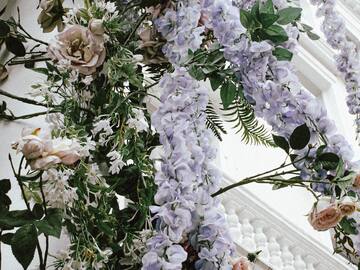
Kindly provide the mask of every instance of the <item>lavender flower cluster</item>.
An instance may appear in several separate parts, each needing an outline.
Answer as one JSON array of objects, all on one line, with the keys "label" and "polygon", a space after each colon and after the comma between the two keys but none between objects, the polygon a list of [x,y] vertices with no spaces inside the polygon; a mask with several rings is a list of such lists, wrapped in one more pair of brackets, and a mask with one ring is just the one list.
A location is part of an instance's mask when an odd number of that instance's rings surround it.
[{"label": "lavender flower cluster", "polygon": [[193,51],[197,50],[200,46],[202,42],[201,34],[204,32],[204,26],[199,26],[199,22],[201,17],[200,9],[200,5],[196,3],[198,1],[191,1],[188,6],[184,3],[179,4],[179,7],[177,11],[173,10],[168,10],[164,16],[158,19],[155,23],[157,29],[167,41],[163,48],[164,53],[168,58],[171,63],[177,64],[186,61],[189,48]]},{"label": "lavender flower cluster", "polygon": [[[239,13],[230,1],[206,0],[203,5],[210,20],[206,26],[213,29],[215,36],[224,48],[224,56],[231,64],[243,86],[246,97],[250,103],[254,105],[256,115],[266,120],[276,133],[288,138],[296,127],[305,123],[312,128],[312,143],[319,142],[319,131],[327,139],[328,147],[327,151],[333,152],[339,155],[350,165],[353,154],[350,146],[342,135],[337,134],[334,124],[327,116],[325,108],[309,92],[302,88],[291,63],[287,61],[279,61],[271,54],[275,46],[269,41],[253,42],[248,39],[245,28],[240,23]],[[282,46],[293,52],[297,43],[298,31],[295,27],[289,26],[285,29],[290,39]],[[303,177],[309,177],[304,166]]]},{"label": "lavender flower cluster", "polygon": [[147,242],[148,253],[142,259],[144,269],[181,269],[181,265],[188,257],[188,251],[195,250],[198,254],[198,259],[196,263],[196,269],[225,269],[228,265],[227,257],[231,254],[232,243],[224,225],[224,215],[217,208],[218,201],[212,198],[211,194],[217,190],[220,180],[220,176],[217,170],[212,166],[211,162],[215,157],[215,152],[211,145],[211,134],[206,128],[206,116],[205,111],[208,101],[207,90],[187,74],[185,69],[177,68],[174,73],[165,75],[160,83],[164,91],[161,98],[161,104],[157,112],[153,114],[151,121],[159,134],[164,150],[161,166],[155,177],[155,182],[158,186],[158,190],[155,196],[155,202],[160,206],[153,206],[151,209],[157,220],[157,234]]},{"label": "lavender flower cluster", "polygon": [[344,21],[335,10],[336,0],[312,0],[310,1],[313,5],[318,6],[317,16],[323,16],[324,20],[321,28],[326,38],[329,45],[334,49],[340,51],[335,57],[336,66],[338,70],[342,75],[345,81],[348,94],[347,99],[347,103],[350,113],[356,116],[357,133],[360,133],[360,71],[360,55],[356,46],[355,43],[347,39],[346,30]]}]

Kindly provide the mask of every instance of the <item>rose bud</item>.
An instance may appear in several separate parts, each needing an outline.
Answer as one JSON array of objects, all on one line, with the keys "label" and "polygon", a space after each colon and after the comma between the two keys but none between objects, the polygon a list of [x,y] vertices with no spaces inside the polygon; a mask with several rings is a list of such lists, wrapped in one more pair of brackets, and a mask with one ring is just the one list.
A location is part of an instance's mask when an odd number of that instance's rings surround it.
[{"label": "rose bud", "polygon": [[341,201],[339,204],[339,208],[342,214],[343,215],[348,216],[352,214],[356,211],[357,207],[357,204],[354,199],[348,196],[345,196]]},{"label": "rose bud", "polygon": [[99,19],[92,19],[89,23],[89,29],[93,34],[101,36],[104,35],[105,31],[103,24],[103,21]]}]

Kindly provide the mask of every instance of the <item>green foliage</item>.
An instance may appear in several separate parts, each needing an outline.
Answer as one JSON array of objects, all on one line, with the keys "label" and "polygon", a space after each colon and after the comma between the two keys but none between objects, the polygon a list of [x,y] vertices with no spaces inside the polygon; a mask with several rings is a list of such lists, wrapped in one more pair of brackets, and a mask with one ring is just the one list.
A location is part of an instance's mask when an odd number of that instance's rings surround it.
[{"label": "green foliage", "polygon": [[59,238],[61,233],[62,226],[63,212],[61,209],[55,209],[49,208],[51,209],[47,209],[47,214],[42,220],[36,221],[34,223],[38,229],[39,233],[43,233],[46,235],[50,235]]},{"label": "green foliage", "polygon": [[26,224],[18,229],[12,237],[11,240],[11,245],[12,251],[15,257],[25,270],[26,270],[33,259],[36,247],[38,241],[37,236],[37,232],[35,226],[31,224]]},{"label": "green foliage", "polygon": [[237,133],[242,133],[242,139],[245,143],[256,144],[262,144],[268,146],[273,146],[274,144],[265,126],[259,123],[255,116],[254,111],[250,104],[242,97],[238,96],[234,101],[231,106],[228,107],[224,114],[225,116],[231,119],[226,121],[234,124],[233,128],[237,130]]},{"label": "green foliage", "polygon": [[303,124],[295,129],[291,135],[289,141],[291,148],[295,150],[300,150],[305,148],[308,144],[310,140],[310,131],[306,124]]},{"label": "green foliage", "polygon": [[207,118],[206,125],[220,141],[222,141],[222,134],[227,134],[227,133],[223,125],[223,123],[220,116],[218,114],[213,107],[213,106],[209,101],[209,103],[206,110]]},{"label": "green foliage", "polygon": [[280,61],[291,61],[293,56],[293,53],[286,49],[284,48],[278,47],[273,51],[273,55]]}]

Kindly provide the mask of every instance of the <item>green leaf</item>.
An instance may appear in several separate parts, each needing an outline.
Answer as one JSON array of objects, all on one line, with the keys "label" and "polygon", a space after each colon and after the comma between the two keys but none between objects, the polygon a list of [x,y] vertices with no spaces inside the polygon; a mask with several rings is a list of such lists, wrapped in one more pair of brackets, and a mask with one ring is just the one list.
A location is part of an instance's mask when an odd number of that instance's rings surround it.
[{"label": "green leaf", "polygon": [[14,235],[14,233],[5,233],[7,234],[0,235],[0,242],[5,243],[3,244],[11,245],[11,241]]},{"label": "green leaf", "polygon": [[277,44],[284,42],[288,40],[288,37],[286,32],[281,26],[277,25],[271,25],[271,26],[267,28],[264,30],[265,38],[267,38]]},{"label": "green leaf", "polygon": [[287,153],[289,153],[289,145],[287,141],[284,137],[278,136],[273,134],[272,136],[274,141],[276,145],[282,149]]},{"label": "green leaf", "polygon": [[316,34],[312,32],[306,32],[308,36],[311,40],[319,40],[320,38],[321,37]]},{"label": "green leaf", "polygon": [[293,53],[286,49],[284,48],[278,47],[273,51],[273,55],[280,61],[291,61],[293,56]]},{"label": "green leaf", "polygon": [[48,209],[47,212],[47,216],[45,216],[42,220],[34,222],[40,233],[44,233],[46,235],[51,235],[55,237],[59,238],[61,234],[62,224],[63,213],[61,209]]},{"label": "green leaf", "polygon": [[32,224],[27,224],[18,229],[14,235],[11,240],[11,245],[12,251],[15,257],[25,270],[27,269],[33,259],[37,243],[37,232],[35,226]]},{"label": "green leaf", "polygon": [[301,8],[289,7],[279,11],[278,14],[280,17],[278,21],[276,22],[282,25],[286,25],[300,19],[302,10]]},{"label": "green leaf", "polygon": [[10,29],[9,25],[5,22],[1,20],[0,21],[0,37],[4,37],[10,33]]},{"label": "green leaf", "polygon": [[355,219],[351,218],[349,219],[345,217],[339,223],[342,228],[346,234],[351,235],[356,235],[358,232],[356,228],[356,223]]},{"label": "green leaf", "polygon": [[274,6],[272,0],[267,0],[262,6],[261,4],[260,11],[261,13],[274,14]]},{"label": "green leaf", "polygon": [[48,75],[48,69],[46,68],[32,68],[32,70],[36,72],[41,74]]},{"label": "green leaf", "polygon": [[44,213],[43,206],[40,204],[35,204],[32,210],[32,212],[35,218],[37,219],[41,219],[43,217]]},{"label": "green leaf", "polygon": [[279,16],[275,14],[272,14],[260,13],[260,21],[263,27],[266,28],[272,25],[278,20]]},{"label": "green leaf", "polygon": [[211,102],[209,102],[206,109],[206,113],[207,117],[206,122],[206,127],[210,129],[219,140],[222,141],[222,139],[221,135],[223,134],[227,134],[227,133],[224,127],[222,119],[219,115],[215,110]]},{"label": "green leaf", "polygon": [[247,29],[252,29],[255,25],[255,21],[251,13],[245,10],[240,10],[240,20],[242,25]]},{"label": "green leaf", "polygon": [[0,216],[0,228],[5,227],[19,227],[26,224],[32,223],[33,219],[32,214],[27,210],[14,210],[16,211],[12,211],[8,212],[5,216]]},{"label": "green leaf", "polygon": [[338,166],[340,159],[337,155],[333,153],[328,152],[320,155],[317,159],[317,161],[321,163],[323,168],[326,170],[335,170]]},{"label": "green leaf", "polygon": [[212,89],[213,90],[215,91],[216,90],[221,86],[224,80],[220,75],[216,74],[212,75],[210,76],[212,77],[209,77],[210,82]]},{"label": "green leaf", "polygon": [[11,184],[9,179],[4,179],[0,180],[0,193],[2,193],[6,194],[11,188]]},{"label": "green leaf", "polygon": [[10,36],[5,39],[5,43],[7,50],[11,52],[15,55],[20,57],[25,56],[26,52],[25,48],[21,41],[14,37]]},{"label": "green leaf", "polygon": [[226,109],[231,105],[235,98],[237,93],[237,88],[235,84],[230,81],[228,81],[224,83],[225,84],[221,87],[221,91],[220,94],[222,102],[224,109]]},{"label": "green leaf", "polygon": [[289,140],[291,148],[295,150],[300,150],[306,147],[308,144],[310,140],[310,131],[306,124],[303,124],[295,129],[291,135]]},{"label": "green leaf", "polygon": [[192,65],[188,71],[190,75],[194,78],[199,81],[204,80],[206,77],[204,73],[201,69],[201,68],[198,67],[194,65]]}]

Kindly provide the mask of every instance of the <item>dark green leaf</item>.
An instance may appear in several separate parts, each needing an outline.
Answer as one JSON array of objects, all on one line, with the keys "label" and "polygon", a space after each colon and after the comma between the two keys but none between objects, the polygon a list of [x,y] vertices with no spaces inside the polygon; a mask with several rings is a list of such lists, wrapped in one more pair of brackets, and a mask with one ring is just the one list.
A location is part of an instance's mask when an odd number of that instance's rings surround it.
[{"label": "dark green leaf", "polygon": [[204,80],[206,77],[204,73],[201,69],[201,68],[198,67],[194,65],[192,65],[189,70],[189,74],[194,78],[197,80]]},{"label": "dark green leaf", "polygon": [[35,204],[32,210],[32,212],[35,218],[37,219],[41,219],[43,217],[44,213],[43,206],[39,204]]},{"label": "dark green leaf", "polygon": [[7,23],[3,22],[5,21],[0,20],[0,37],[5,37],[8,33],[9,35],[10,29],[10,28]]},{"label": "dark green leaf", "polygon": [[224,84],[221,88],[220,94],[222,102],[224,109],[226,109],[231,105],[235,98],[237,93],[237,88],[235,84],[230,81],[228,81],[224,83]]},{"label": "dark green leaf", "polygon": [[271,25],[271,26],[267,28],[262,32],[265,34],[265,38],[267,38],[272,41],[276,44],[284,42],[288,40],[288,37],[286,32],[281,26],[277,25]]},{"label": "dark green leaf", "polygon": [[51,235],[55,237],[59,238],[61,234],[62,224],[63,213],[61,209],[48,209],[47,212],[47,216],[45,216],[42,220],[34,222],[40,233],[44,233],[46,235]]},{"label": "dark green leaf", "polygon": [[35,226],[32,224],[27,224],[18,229],[12,238],[11,243],[12,252],[17,260],[22,265],[24,269],[27,269],[29,265],[33,259],[37,243],[37,232]]},{"label": "dark green leaf", "polygon": [[5,243],[3,244],[11,245],[11,241],[13,236],[14,236],[14,233],[7,233],[0,236],[0,242]]},{"label": "dark green leaf", "polygon": [[351,235],[356,235],[358,232],[356,228],[356,221],[352,218],[349,219],[345,217],[339,223],[341,227],[342,227],[346,234]]},{"label": "dark green leaf", "polygon": [[266,28],[272,25],[278,20],[279,16],[275,14],[271,14],[261,13],[260,16],[260,21],[263,27]]},{"label": "dark green leaf", "polygon": [[5,39],[5,42],[7,50],[8,50],[17,56],[21,57],[24,56],[25,56],[26,52],[25,48],[21,41],[19,39],[10,36]]},{"label": "dark green leaf", "polygon": [[32,222],[33,220],[32,214],[27,210],[14,210],[16,211],[11,211],[6,214],[5,216],[1,216],[0,219],[0,227],[18,227]]},{"label": "dark green leaf", "polygon": [[336,154],[328,152],[329,153],[324,153],[320,155],[317,159],[318,162],[320,162],[325,170],[335,170],[337,167],[339,163],[340,159]]},{"label": "dark green leaf", "polygon": [[273,55],[280,61],[291,61],[293,56],[293,53],[286,49],[284,48],[278,47],[273,51]]},{"label": "dark green leaf", "polygon": [[11,184],[9,179],[4,179],[0,180],[0,193],[2,193],[6,194],[11,188]]},{"label": "dark green leaf", "polygon": [[33,68],[32,70],[41,74],[48,75],[48,69],[46,68]]},{"label": "dark green leaf", "polygon": [[301,8],[289,7],[279,11],[278,14],[280,17],[277,23],[284,25],[291,23],[299,19],[301,16],[302,9]]},{"label": "dark green leaf", "polygon": [[289,145],[287,141],[284,137],[278,136],[273,134],[273,139],[276,145],[282,149],[287,153],[289,153]]},{"label": "dark green leaf", "polygon": [[256,1],[251,10],[251,14],[252,14],[254,18],[258,18],[259,16],[260,9],[260,5],[259,0],[256,0]]},{"label": "dark green leaf", "polygon": [[310,140],[310,131],[306,124],[303,124],[295,129],[291,135],[289,140],[291,148],[295,150],[300,150],[306,147],[308,144]]},{"label": "dark green leaf", "polygon": [[250,29],[254,27],[255,23],[255,21],[251,13],[245,10],[240,10],[240,19],[241,23],[245,28]]},{"label": "dark green leaf", "polygon": [[221,86],[224,80],[220,75],[215,74],[210,77],[209,78],[212,89],[213,90],[215,91],[216,90]]},{"label": "dark green leaf", "polygon": [[261,13],[274,14],[274,8],[272,0],[267,0],[262,6],[261,4],[260,11]]}]

